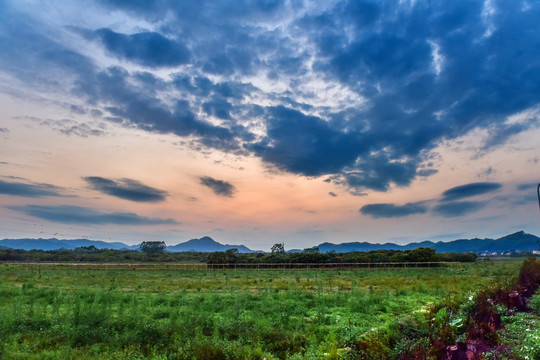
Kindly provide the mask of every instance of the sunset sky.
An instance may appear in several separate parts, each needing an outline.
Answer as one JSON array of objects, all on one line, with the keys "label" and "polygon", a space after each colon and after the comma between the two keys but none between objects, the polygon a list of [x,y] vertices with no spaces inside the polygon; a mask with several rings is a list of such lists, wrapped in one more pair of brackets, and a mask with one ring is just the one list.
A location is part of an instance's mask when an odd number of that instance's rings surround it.
[{"label": "sunset sky", "polygon": [[0,238],[84,238],[133,244],[146,240],[162,240],[171,245],[207,235],[220,242],[267,250],[275,243],[284,241],[286,249],[309,247],[327,241],[336,243],[357,241],[406,243],[425,240],[441,241],[475,237],[497,237],[521,230],[540,236],[540,215],[536,195],[540,172],[540,1],[495,1],[304,1],[300,0],[186,1],[50,1],[2,0],[0,8]]}]

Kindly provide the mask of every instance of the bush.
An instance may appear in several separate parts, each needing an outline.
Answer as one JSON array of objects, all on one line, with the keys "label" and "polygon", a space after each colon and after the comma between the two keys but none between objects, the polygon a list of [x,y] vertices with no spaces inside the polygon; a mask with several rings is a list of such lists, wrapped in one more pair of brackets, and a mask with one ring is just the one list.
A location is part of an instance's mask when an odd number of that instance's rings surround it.
[{"label": "bush", "polygon": [[519,274],[519,281],[521,285],[525,286],[538,287],[540,284],[540,262],[536,260],[533,256],[524,261],[521,267]]}]

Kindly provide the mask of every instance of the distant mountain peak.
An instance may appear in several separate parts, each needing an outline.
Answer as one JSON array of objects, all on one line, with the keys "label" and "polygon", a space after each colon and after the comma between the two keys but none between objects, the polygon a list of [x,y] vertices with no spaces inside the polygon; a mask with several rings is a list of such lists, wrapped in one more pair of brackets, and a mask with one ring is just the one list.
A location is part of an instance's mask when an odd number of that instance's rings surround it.
[{"label": "distant mountain peak", "polygon": [[253,252],[252,250],[243,245],[236,245],[222,244],[214,240],[210,236],[205,236],[199,239],[192,239],[182,243],[172,246],[168,246],[166,250],[173,252],[191,251],[198,252],[206,252],[225,251],[231,249],[237,249],[241,253],[248,253]]},{"label": "distant mountain peak", "polygon": [[205,236],[198,239],[192,239],[187,242],[196,242],[200,244],[220,244],[209,236]]}]

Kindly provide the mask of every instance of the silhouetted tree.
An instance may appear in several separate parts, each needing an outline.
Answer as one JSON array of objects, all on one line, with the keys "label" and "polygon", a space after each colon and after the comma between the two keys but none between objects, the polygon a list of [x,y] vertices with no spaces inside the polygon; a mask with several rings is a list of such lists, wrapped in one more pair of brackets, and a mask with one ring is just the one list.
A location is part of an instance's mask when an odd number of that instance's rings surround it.
[{"label": "silhouetted tree", "polygon": [[284,254],[285,252],[284,244],[282,243],[277,243],[272,246],[271,251],[272,254]]},{"label": "silhouetted tree", "polygon": [[229,249],[223,252],[219,251],[220,252],[215,252],[208,254],[207,259],[207,263],[210,264],[232,264],[237,263],[239,262],[238,253],[238,249],[234,248],[233,249]]},{"label": "silhouetted tree", "polygon": [[166,245],[164,241],[145,241],[140,244],[140,250],[148,255],[159,254],[164,252],[166,247]]}]

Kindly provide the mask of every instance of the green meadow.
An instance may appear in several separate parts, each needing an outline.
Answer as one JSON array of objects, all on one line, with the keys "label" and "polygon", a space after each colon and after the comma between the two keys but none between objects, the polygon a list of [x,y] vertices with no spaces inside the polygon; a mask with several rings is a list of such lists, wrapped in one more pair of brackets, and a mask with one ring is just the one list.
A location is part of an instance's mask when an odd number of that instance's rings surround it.
[{"label": "green meadow", "polygon": [[[431,305],[444,301],[459,301],[484,288],[509,282],[518,274],[521,260],[507,260],[445,265],[437,268],[354,269],[194,270],[164,269],[145,267],[118,268],[102,266],[0,264],[0,358],[5,359],[338,359],[359,358],[352,350],[360,339],[382,339],[395,338],[412,322],[421,323]],[[382,349],[381,353],[398,358],[402,344],[397,341],[391,349]]]}]

